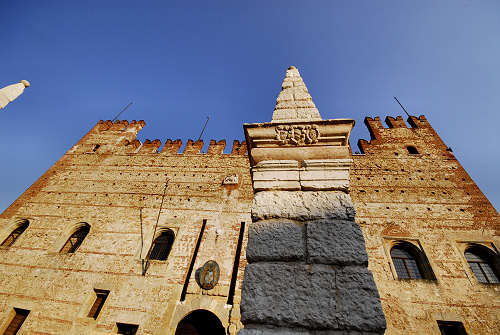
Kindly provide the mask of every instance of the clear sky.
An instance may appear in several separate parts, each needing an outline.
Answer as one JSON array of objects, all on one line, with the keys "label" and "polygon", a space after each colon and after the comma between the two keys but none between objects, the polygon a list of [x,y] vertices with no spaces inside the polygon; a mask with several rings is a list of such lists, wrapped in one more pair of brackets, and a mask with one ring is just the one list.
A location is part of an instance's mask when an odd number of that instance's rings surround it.
[{"label": "clear sky", "polygon": [[392,97],[396,94],[412,115],[424,114],[491,202],[498,210],[500,203],[499,153],[500,88],[500,0],[406,1],[276,1],[28,1],[0,1],[0,87],[26,79],[32,84],[19,99],[0,111],[0,159],[1,165],[0,212],[11,203],[100,119],[111,119],[132,100],[133,104],[123,115],[123,119],[144,119],[147,124],[139,139],[197,139],[207,115],[211,118],[204,137],[206,145],[210,139],[243,139],[242,123],[269,121],[287,67],[294,65],[298,67],[323,118],[352,118],[357,121],[351,144],[369,136],[363,123],[364,116],[401,116],[402,111]]}]

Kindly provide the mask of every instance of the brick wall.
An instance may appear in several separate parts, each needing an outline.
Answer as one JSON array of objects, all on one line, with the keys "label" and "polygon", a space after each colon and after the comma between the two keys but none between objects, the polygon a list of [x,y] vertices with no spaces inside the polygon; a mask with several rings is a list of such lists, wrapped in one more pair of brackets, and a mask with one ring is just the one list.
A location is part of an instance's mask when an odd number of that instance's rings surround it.
[{"label": "brick wall", "polygon": [[[10,248],[1,248],[0,254],[0,328],[15,307],[29,309],[31,313],[22,328],[22,334],[93,334],[114,332],[115,322],[139,324],[139,334],[152,334],[159,331],[172,332],[180,320],[193,309],[204,308],[217,315],[225,327],[234,333],[241,325],[239,318],[240,285],[245,264],[245,237],[243,245],[233,306],[227,305],[228,296],[241,222],[249,222],[252,192],[245,146],[235,141],[231,154],[223,154],[225,141],[212,141],[206,153],[200,153],[203,142],[188,142],[183,153],[177,154],[182,142],[168,140],[161,152],[157,150],[161,144],[160,140],[140,142],[135,138],[145,122],[101,121],[57,162],[0,216],[1,230],[20,219],[29,219],[29,227]],[[143,238],[142,259],[149,250],[167,178],[168,182],[158,226],[173,229],[176,238],[167,261],[149,261],[146,275],[142,277],[141,252],[141,207]],[[60,254],[56,246],[67,239],[70,226],[85,221],[92,226],[81,247],[73,254]],[[195,270],[209,260],[216,260],[220,267],[219,284],[212,290],[203,291],[195,281]],[[110,294],[97,320],[86,317],[92,303],[94,289],[110,289]],[[206,225],[188,285],[185,301],[179,302],[203,219]],[[238,184],[223,185],[224,177],[233,174],[238,176]]]},{"label": "brick wall", "polygon": [[[499,247],[498,226],[500,222],[498,213],[486,198],[423,116],[407,119],[411,127],[407,126],[401,117],[385,119],[389,128],[383,126],[379,118],[365,118],[371,137],[371,141],[359,140],[362,155],[353,155],[354,162],[350,176],[352,197],[356,210],[356,220],[361,226],[365,238],[369,259],[369,267],[373,273],[378,287],[387,321],[387,334],[440,334],[435,320],[462,321],[469,334],[497,334],[500,328],[499,313],[499,285],[479,284],[464,258],[464,249],[470,242],[479,243],[493,250]],[[408,241],[425,252],[437,280],[398,280],[390,256],[391,246],[398,240]],[[414,146],[419,154],[409,154],[407,146]]]}]

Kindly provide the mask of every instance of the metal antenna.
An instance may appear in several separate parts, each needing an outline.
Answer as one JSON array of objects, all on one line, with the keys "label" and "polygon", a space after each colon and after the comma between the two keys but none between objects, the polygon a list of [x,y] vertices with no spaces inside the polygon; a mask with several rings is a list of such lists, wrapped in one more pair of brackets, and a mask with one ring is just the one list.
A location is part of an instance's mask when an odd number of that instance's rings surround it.
[{"label": "metal antenna", "polygon": [[123,108],[121,112],[113,118],[112,122],[114,122],[124,111],[130,107],[130,104],[131,106],[133,102],[131,102],[124,108]]},{"label": "metal antenna", "polygon": [[407,115],[409,118],[410,116],[406,110],[397,98],[395,95],[394,98],[398,103],[403,110]]},{"label": "metal antenna", "polygon": [[[165,184],[161,200],[160,206],[157,217],[153,232],[152,240],[150,245],[152,245],[154,241],[159,220],[163,206],[165,196],[169,181],[169,178],[166,178]],[[144,276],[148,268],[149,264],[149,255],[146,260],[142,262],[142,275]],[[142,217],[141,215],[141,219],[142,221]],[[142,210],[141,213],[142,215]],[[141,227],[142,229],[142,224]]]},{"label": "metal antenna", "polygon": [[199,137],[197,141],[199,141],[201,138],[204,132],[209,120],[209,116],[207,116],[207,119],[201,132]]}]

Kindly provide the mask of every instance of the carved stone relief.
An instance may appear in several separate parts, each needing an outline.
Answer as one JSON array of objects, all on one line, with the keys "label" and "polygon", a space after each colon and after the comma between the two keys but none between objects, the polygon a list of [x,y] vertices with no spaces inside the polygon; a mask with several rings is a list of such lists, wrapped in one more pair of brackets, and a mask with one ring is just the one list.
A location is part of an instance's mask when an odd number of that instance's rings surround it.
[{"label": "carved stone relief", "polygon": [[280,143],[281,145],[285,145],[289,144],[294,145],[299,145],[312,144],[318,142],[318,138],[320,137],[320,133],[317,125],[280,125],[275,128],[276,134],[276,138]]}]

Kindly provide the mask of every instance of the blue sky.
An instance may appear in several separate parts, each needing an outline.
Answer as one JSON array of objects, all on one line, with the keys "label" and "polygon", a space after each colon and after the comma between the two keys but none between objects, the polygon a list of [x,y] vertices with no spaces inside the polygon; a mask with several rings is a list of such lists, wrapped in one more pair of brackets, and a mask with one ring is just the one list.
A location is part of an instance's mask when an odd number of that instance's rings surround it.
[{"label": "blue sky", "polygon": [[350,143],[369,136],[363,123],[364,116],[399,116],[403,113],[392,97],[397,95],[412,115],[424,114],[491,202],[498,208],[500,204],[499,152],[500,88],[500,1],[318,1],[23,1],[0,1],[0,87],[26,79],[32,84],[19,99],[0,112],[0,154],[2,166],[2,183],[0,189],[0,212],[13,201],[100,119],[111,119],[132,100],[133,104],[123,115],[123,119],[145,119],[147,124],[139,139],[197,138],[207,115],[211,118],[204,137],[206,143],[211,139],[243,139],[242,122],[269,122],[286,68],[292,64],[298,67],[323,118],[353,118],[357,122]]}]

